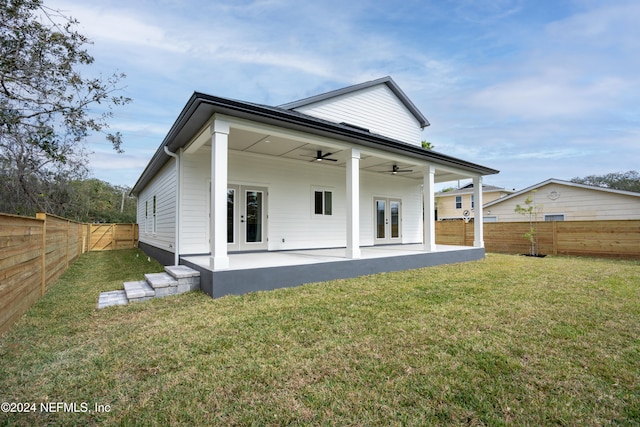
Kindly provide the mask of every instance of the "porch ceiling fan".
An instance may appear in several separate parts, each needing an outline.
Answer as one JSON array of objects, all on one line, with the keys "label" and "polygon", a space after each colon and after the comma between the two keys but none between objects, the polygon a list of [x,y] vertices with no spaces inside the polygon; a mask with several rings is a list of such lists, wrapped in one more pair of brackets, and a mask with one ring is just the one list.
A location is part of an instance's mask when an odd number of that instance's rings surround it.
[{"label": "porch ceiling fan", "polygon": [[[316,156],[310,161],[313,162],[317,162],[326,161],[337,162],[337,159],[333,159],[327,157],[330,156],[334,153],[327,153],[323,154],[321,150],[317,150]],[[309,156],[305,155],[305,157],[311,157],[313,156]]]},{"label": "porch ceiling fan", "polygon": [[391,171],[388,171],[392,174],[395,175],[399,173],[406,173],[413,172],[413,170],[409,169],[401,169],[396,165],[394,164]]}]

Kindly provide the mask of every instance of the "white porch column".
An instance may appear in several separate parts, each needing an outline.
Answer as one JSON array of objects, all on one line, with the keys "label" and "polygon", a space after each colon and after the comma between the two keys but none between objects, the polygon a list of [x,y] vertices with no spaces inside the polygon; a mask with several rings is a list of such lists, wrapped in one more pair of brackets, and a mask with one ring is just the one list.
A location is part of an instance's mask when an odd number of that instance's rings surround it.
[{"label": "white porch column", "polygon": [[482,176],[478,176],[473,178],[473,182],[474,208],[474,247],[484,248],[483,227],[483,216],[482,181]]},{"label": "white porch column", "polygon": [[434,195],[435,179],[435,167],[430,164],[424,174],[423,181],[424,211],[423,231],[424,233],[423,239],[424,245],[424,251],[431,252],[436,252],[435,219],[435,199]]},{"label": "white porch column", "polygon": [[211,185],[210,248],[211,252],[210,267],[215,270],[229,269],[229,258],[227,252],[227,195],[228,173],[228,145],[229,123],[216,118],[210,128],[212,139],[211,162]]},{"label": "white porch column", "polygon": [[359,169],[360,151],[357,149],[351,149],[349,158],[347,160],[346,176],[347,184],[346,194],[347,202],[347,237],[346,258],[357,259],[361,258],[360,241],[360,212],[359,205],[360,201],[359,190]]}]

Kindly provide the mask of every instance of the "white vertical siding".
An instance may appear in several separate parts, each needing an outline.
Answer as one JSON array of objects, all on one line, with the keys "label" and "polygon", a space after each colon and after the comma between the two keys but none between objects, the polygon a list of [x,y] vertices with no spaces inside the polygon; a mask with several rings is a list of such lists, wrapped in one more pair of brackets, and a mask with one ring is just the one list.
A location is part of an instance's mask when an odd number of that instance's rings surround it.
[{"label": "white vertical siding", "polygon": [[[176,213],[175,209],[176,187],[176,163],[175,159],[171,159],[156,175],[150,183],[140,193],[138,197],[138,209],[137,213],[139,228],[139,240],[144,243],[154,246],[166,251],[174,252],[175,242],[175,227]],[[156,199],[156,233],[153,233],[151,226],[147,226],[145,220],[152,221],[153,209],[153,201],[154,195]],[[148,203],[148,215],[145,219],[145,204]]]},{"label": "white vertical siding", "polygon": [[[346,245],[346,169],[330,165],[296,161],[231,151],[229,155],[229,184],[268,187],[268,250],[341,247]],[[402,199],[402,243],[420,243],[422,239],[422,208],[420,183],[401,177],[380,174],[361,172],[360,210],[361,214],[360,224],[361,242],[362,246],[373,245],[373,196],[384,196]],[[181,254],[200,254],[209,252],[208,233],[208,184],[210,177],[210,164],[208,150],[203,149],[196,155],[184,155],[182,161]],[[331,216],[314,216],[313,211],[313,188],[325,189],[333,192],[333,212]]]},{"label": "white vertical siding", "polygon": [[296,108],[295,110],[312,116],[338,123],[345,122],[369,129],[373,133],[378,134],[414,145],[421,146],[421,131],[419,122],[391,90],[386,84],[375,86]]}]

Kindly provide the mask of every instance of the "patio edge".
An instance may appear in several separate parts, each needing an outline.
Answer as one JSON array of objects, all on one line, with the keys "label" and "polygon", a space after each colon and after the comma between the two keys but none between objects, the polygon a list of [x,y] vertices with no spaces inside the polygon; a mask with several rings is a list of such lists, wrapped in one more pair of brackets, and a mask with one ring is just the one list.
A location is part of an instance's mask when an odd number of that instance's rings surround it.
[{"label": "patio edge", "polygon": [[485,248],[466,248],[458,250],[378,258],[337,261],[301,265],[281,266],[238,270],[212,271],[191,262],[181,259],[182,264],[199,271],[201,275],[201,290],[214,298],[218,298],[228,295],[240,295],[251,292],[264,291],[299,286],[305,284],[348,278],[441,265],[479,260],[485,258]]}]

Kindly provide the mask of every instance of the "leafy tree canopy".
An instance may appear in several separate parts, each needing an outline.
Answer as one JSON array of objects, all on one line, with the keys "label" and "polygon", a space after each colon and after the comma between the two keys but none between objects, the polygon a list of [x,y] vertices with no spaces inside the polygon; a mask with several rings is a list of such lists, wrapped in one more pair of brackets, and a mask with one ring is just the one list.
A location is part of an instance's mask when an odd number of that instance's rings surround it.
[{"label": "leafy tree canopy", "polygon": [[637,171],[631,170],[633,171],[611,173],[603,175],[592,175],[582,178],[578,177],[571,179],[571,182],[619,190],[635,192],[640,192],[640,175]]},{"label": "leafy tree canopy", "polygon": [[422,148],[427,150],[431,150],[435,149],[435,147],[432,142],[429,142],[425,140],[422,140],[421,143]]},{"label": "leafy tree canopy", "polygon": [[[129,98],[117,95],[119,82],[125,74],[114,74],[106,78],[88,78],[82,74],[93,62],[93,58],[86,50],[89,40],[75,30],[77,21],[45,6],[41,0],[1,0],[0,5],[0,166],[3,170],[2,199],[12,199],[13,213],[32,214],[37,210],[55,213],[59,210],[53,205],[60,202],[53,195],[57,190],[56,185],[86,176],[87,152],[84,145],[86,137],[93,132],[103,132],[116,151],[121,152],[121,133],[107,133],[108,122],[112,115],[112,108],[130,102]],[[90,111],[99,106],[104,112],[99,115]]]},{"label": "leafy tree canopy", "polygon": [[[86,50],[89,40],[75,30],[77,21],[45,6],[42,0],[1,0],[0,5],[0,166],[3,176],[0,185],[0,202],[11,213],[32,215],[37,211],[61,214],[65,209],[64,195],[73,181],[84,178],[88,172],[85,139],[92,132],[103,132],[116,151],[121,152],[122,139],[120,133],[107,133],[108,122],[112,115],[112,107],[129,103],[129,98],[117,95],[118,83],[125,74],[114,74],[106,78],[87,78],[80,72],[88,70],[94,59]],[[99,108],[103,113],[95,113]]]}]

